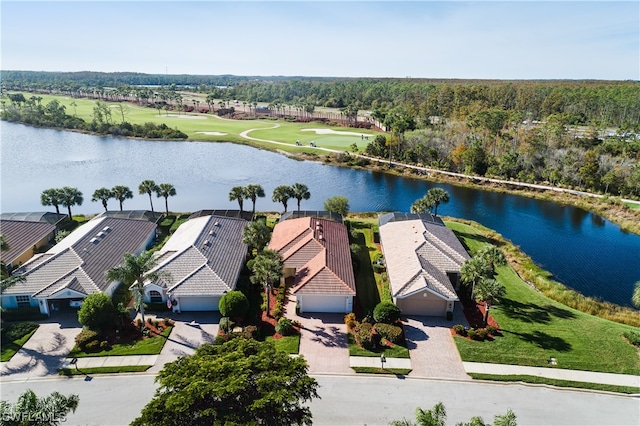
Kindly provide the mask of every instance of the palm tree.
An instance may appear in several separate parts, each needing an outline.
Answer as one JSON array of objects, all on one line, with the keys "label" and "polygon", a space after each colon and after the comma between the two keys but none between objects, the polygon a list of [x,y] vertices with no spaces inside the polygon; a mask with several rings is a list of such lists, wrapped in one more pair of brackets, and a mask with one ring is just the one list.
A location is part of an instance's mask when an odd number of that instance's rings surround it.
[{"label": "palm tree", "polygon": [[157,265],[157,261],[152,252],[146,251],[137,257],[129,253],[124,253],[122,264],[106,271],[105,277],[108,282],[120,282],[127,286],[136,285],[132,288],[134,296],[134,305],[136,309],[140,311],[143,323],[145,323],[144,304],[143,300],[144,296],[144,283],[148,281],[156,281],[160,278],[169,278],[166,272],[155,271],[154,269]]},{"label": "palm tree", "polygon": [[485,302],[485,311],[483,321],[485,325],[487,324],[489,311],[491,305],[499,301],[499,299],[506,294],[506,288],[496,280],[492,278],[482,278],[479,282],[475,290],[476,290],[475,300],[479,302]]},{"label": "palm tree", "polygon": [[63,187],[60,191],[60,202],[63,206],[68,208],[69,219],[72,220],[71,206],[78,205],[82,205],[83,201],[82,193],[77,188],[73,187]]},{"label": "palm tree", "polygon": [[494,269],[498,266],[505,265],[506,263],[506,259],[503,252],[497,247],[493,245],[489,245],[484,247],[476,253],[476,257],[477,256],[481,257],[491,264]]},{"label": "palm tree", "polygon": [[411,206],[411,213],[416,214],[425,214],[431,211],[434,205],[434,203],[432,199],[426,196],[424,196],[414,202]]},{"label": "palm tree", "polygon": [[437,215],[438,206],[442,203],[447,203],[449,200],[449,196],[448,192],[441,188],[438,187],[430,189],[427,193],[427,196],[433,201],[435,208],[434,216],[438,216]]},{"label": "palm tree", "polygon": [[250,184],[245,187],[245,197],[252,200],[253,205],[252,212],[252,216],[255,215],[255,205],[257,197],[265,197],[265,193],[261,185],[257,184]]},{"label": "palm tree", "polygon": [[28,389],[20,395],[16,403],[12,404],[5,401],[0,401],[0,413],[2,418],[6,419],[6,424],[37,424],[43,426],[48,426],[57,425],[64,420],[69,412],[75,412],[79,403],[79,398],[77,394],[73,394],[66,396],[56,391],[45,397],[39,398],[36,395],[31,389]]},{"label": "palm tree", "polygon": [[103,206],[106,212],[108,210],[107,206],[108,200],[114,196],[112,190],[103,187],[98,189],[94,191],[91,201],[94,202],[101,201]]},{"label": "palm tree", "polygon": [[125,199],[129,199],[133,198],[133,194],[129,187],[121,185],[118,185],[112,188],[113,198],[117,199],[120,204],[120,211],[124,210],[123,209],[123,203]]},{"label": "palm tree", "polygon": [[41,193],[41,204],[44,206],[54,206],[57,214],[60,214],[59,207],[61,200],[60,189],[56,188],[53,188],[45,190]]},{"label": "palm tree", "polygon": [[156,186],[155,191],[158,197],[164,197],[165,201],[166,214],[169,215],[168,204],[168,196],[175,196],[176,192],[175,188],[172,184],[168,183],[162,183]]},{"label": "palm tree", "polygon": [[474,300],[475,287],[481,279],[492,277],[494,272],[490,263],[485,259],[481,257],[473,257],[465,262],[460,269],[461,278],[461,282],[466,285],[471,285],[471,299]]},{"label": "palm tree", "polygon": [[297,203],[298,211],[300,211],[300,204],[302,199],[307,200],[310,198],[310,193],[308,189],[307,185],[300,183],[296,183],[291,186],[291,189],[293,194],[293,198],[297,198]]},{"label": "palm tree", "polygon": [[282,203],[284,207],[284,211],[286,214],[287,208],[288,200],[294,197],[293,191],[291,187],[286,185],[280,185],[274,189],[272,197],[272,201]]},{"label": "palm tree", "polygon": [[639,308],[640,308],[640,281],[639,281],[635,283],[633,292],[631,300],[633,305]]},{"label": "palm tree", "polygon": [[240,213],[244,212],[243,211],[243,204],[245,197],[246,193],[244,188],[240,186],[237,186],[232,188],[229,194],[229,201],[237,201],[239,205]]},{"label": "palm tree", "polygon": [[139,190],[139,194],[148,194],[150,201],[152,214],[154,211],[152,200],[152,193],[156,191],[158,187],[156,183],[152,180],[143,180],[145,181],[141,182],[138,188]]},{"label": "palm tree", "polygon": [[249,223],[243,230],[243,235],[242,242],[248,245],[252,251],[255,249],[259,252],[268,244],[271,236],[271,231],[264,221],[258,220]]},{"label": "palm tree", "polygon": [[283,262],[281,256],[277,251],[266,249],[263,252],[256,256],[251,267],[253,273],[250,279],[253,284],[259,284],[264,287],[266,295],[266,312],[268,316],[270,313],[270,297],[272,285],[279,280],[282,274],[283,268]]}]

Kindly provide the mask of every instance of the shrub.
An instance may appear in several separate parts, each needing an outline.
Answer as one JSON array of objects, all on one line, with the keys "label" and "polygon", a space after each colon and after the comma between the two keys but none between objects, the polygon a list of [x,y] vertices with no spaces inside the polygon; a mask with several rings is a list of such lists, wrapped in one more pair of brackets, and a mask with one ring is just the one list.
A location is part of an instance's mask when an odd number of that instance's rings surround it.
[{"label": "shrub", "polygon": [[138,326],[138,328],[142,328],[143,324],[143,323],[142,319],[138,318],[136,321],[136,322]]},{"label": "shrub", "polygon": [[294,330],[292,321],[285,317],[283,317],[279,319],[275,329],[276,332],[284,336],[287,336],[293,334]]},{"label": "shrub", "polygon": [[47,318],[47,315],[41,313],[39,307],[28,307],[30,308],[7,309],[2,309],[2,320],[7,322],[18,321],[26,321],[31,320],[35,321],[45,319]]},{"label": "shrub", "polygon": [[94,341],[98,344],[98,342],[100,335],[99,333],[93,330],[88,329],[84,329],[76,336],[75,340],[76,344],[81,351],[87,351],[89,343],[94,342]]},{"label": "shrub", "polygon": [[374,272],[379,273],[385,272],[386,268],[384,265],[376,263],[373,263],[372,266]]},{"label": "shrub", "polygon": [[486,339],[488,332],[486,328],[481,328],[483,329],[478,329],[476,330],[476,334],[477,340],[481,341]]},{"label": "shrub", "polygon": [[640,333],[633,331],[623,332],[624,337],[633,345],[636,346],[640,346]]},{"label": "shrub", "polygon": [[402,327],[397,326],[389,324],[382,323],[378,323],[374,326],[377,333],[383,338],[389,341],[394,344],[402,343],[403,339],[403,332]]},{"label": "shrub", "polygon": [[38,328],[38,324],[31,322],[21,322],[2,326],[6,327],[2,331],[2,341],[12,341],[20,339],[28,334],[34,330]]},{"label": "shrub", "polygon": [[373,336],[371,330],[371,324],[364,322],[355,330],[354,336],[356,343],[361,347],[367,350],[373,349]]},{"label": "shrub", "polygon": [[345,324],[349,330],[353,330],[358,324],[355,313],[350,313],[346,315],[345,314],[344,320]]},{"label": "shrub", "polygon": [[465,330],[465,327],[461,324],[457,324],[452,327],[455,333],[461,336],[465,336],[467,334]]},{"label": "shrub", "polygon": [[247,339],[249,339],[254,338],[254,334],[257,332],[257,328],[255,325],[251,325],[246,327],[245,327],[242,332],[242,336]]},{"label": "shrub", "polygon": [[234,323],[229,317],[222,317],[219,321],[219,328],[227,333],[228,333],[233,329]]},{"label": "shrub", "polygon": [[81,307],[78,312],[78,321],[84,326],[90,329],[98,331],[102,331],[114,324],[115,316],[117,312],[109,296],[103,293],[95,293],[87,296],[84,300]]},{"label": "shrub", "polygon": [[477,337],[477,333],[475,329],[473,328],[471,328],[467,330],[467,336],[472,339],[474,340],[478,340]]},{"label": "shrub", "polygon": [[282,309],[280,305],[278,303],[275,308],[273,310],[273,314],[274,318],[279,319],[283,318],[282,317]]},{"label": "shrub", "polygon": [[246,296],[241,291],[230,291],[221,297],[219,304],[220,314],[226,317],[244,317],[248,311],[249,307],[249,302]]},{"label": "shrub", "polygon": [[373,315],[376,322],[380,322],[390,324],[394,323],[400,319],[401,313],[400,309],[396,305],[391,302],[385,302],[380,302],[374,309]]},{"label": "shrub", "polygon": [[108,341],[105,340],[100,342],[100,349],[103,350],[107,351],[111,349],[111,348]]},{"label": "shrub", "polygon": [[169,318],[165,317],[163,320],[164,325],[168,327],[169,326],[171,325],[171,320]]},{"label": "shrub", "polygon": [[486,328],[488,334],[492,335],[496,335],[498,330],[497,327],[496,327],[492,325],[488,325]]},{"label": "shrub", "polygon": [[86,352],[97,352],[101,350],[100,347],[100,343],[98,340],[94,340],[87,343],[84,350]]}]

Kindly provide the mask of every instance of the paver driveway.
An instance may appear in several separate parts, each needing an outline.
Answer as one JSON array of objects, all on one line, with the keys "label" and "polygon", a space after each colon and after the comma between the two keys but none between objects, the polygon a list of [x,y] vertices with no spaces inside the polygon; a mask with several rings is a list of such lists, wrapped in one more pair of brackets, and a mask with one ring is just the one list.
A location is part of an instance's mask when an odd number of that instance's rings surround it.
[{"label": "paver driveway", "polygon": [[448,321],[443,318],[438,317],[412,316],[403,321],[405,334],[410,352],[412,371],[409,375],[415,377],[458,379],[466,380],[471,379],[466,373],[458,351],[451,335],[450,328],[453,324],[460,324],[467,325],[461,307],[457,305],[453,321]]},{"label": "paver driveway", "polygon": [[147,372],[157,372],[161,370],[165,363],[173,361],[183,355],[190,355],[194,353],[196,348],[205,343],[212,343],[217,335],[220,316],[219,312],[185,312],[181,314],[173,314],[170,318],[175,320],[175,325],[156,362]]},{"label": "paver driveway", "polygon": [[292,320],[297,320],[302,324],[299,353],[303,355],[309,365],[309,373],[324,373],[355,374],[349,365],[349,356],[347,332],[344,322],[344,314],[316,313],[304,313],[299,316],[295,313],[295,300],[290,300],[286,307],[286,316]]},{"label": "paver driveway", "polygon": [[50,318],[39,323],[39,327],[33,335],[25,344],[12,358],[9,362],[3,364],[0,374],[3,378],[9,378],[13,380],[48,376],[58,374],[57,370],[62,364],[66,356],[71,350],[75,343],[75,338],[82,328],[78,321],[76,311],[67,313],[59,313]]}]

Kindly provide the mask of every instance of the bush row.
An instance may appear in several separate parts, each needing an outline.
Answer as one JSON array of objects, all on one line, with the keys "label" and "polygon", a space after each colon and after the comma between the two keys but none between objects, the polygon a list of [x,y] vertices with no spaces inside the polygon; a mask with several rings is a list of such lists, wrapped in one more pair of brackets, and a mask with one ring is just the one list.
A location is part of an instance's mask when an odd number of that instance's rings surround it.
[{"label": "bush row", "polygon": [[499,330],[495,326],[489,325],[484,328],[471,328],[467,329],[461,324],[457,324],[452,327],[455,333],[461,336],[468,337],[473,340],[480,341],[484,340],[489,336],[495,336]]}]

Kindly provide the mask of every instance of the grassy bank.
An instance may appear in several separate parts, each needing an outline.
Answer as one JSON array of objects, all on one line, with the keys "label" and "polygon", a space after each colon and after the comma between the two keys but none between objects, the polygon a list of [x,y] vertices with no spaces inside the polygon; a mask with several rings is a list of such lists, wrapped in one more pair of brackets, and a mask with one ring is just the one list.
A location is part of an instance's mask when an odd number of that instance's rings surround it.
[{"label": "grassy bank", "polygon": [[541,377],[524,375],[493,375],[474,373],[468,373],[472,378],[478,380],[484,380],[508,382],[522,382],[526,383],[550,385],[558,387],[563,387],[578,388],[611,392],[631,394],[636,394],[640,393],[640,387],[634,387],[622,386],[594,383],[578,382],[545,378]]},{"label": "grassy bank", "polygon": [[[601,316],[636,324],[640,323],[640,312],[612,305],[615,312],[608,312],[610,304],[602,304],[584,297],[549,279],[548,274],[536,267],[530,259],[496,233],[476,224],[447,221],[447,225],[452,228],[472,253],[489,243],[498,245],[505,253],[509,261],[509,265],[497,268],[497,279],[507,288],[507,294],[501,303],[492,307],[491,314],[502,328],[502,336],[492,341],[477,342],[458,337],[454,339],[463,360],[466,361],[549,367],[549,359],[556,358],[558,368],[640,375],[640,360],[636,349],[623,336],[624,332],[638,330],[631,326],[614,322],[585,313],[582,309],[596,311]],[[541,288],[539,292],[521,279],[518,273]],[[556,301],[556,297],[564,302]]]}]

